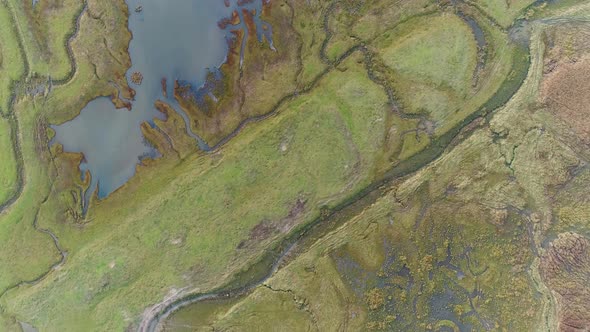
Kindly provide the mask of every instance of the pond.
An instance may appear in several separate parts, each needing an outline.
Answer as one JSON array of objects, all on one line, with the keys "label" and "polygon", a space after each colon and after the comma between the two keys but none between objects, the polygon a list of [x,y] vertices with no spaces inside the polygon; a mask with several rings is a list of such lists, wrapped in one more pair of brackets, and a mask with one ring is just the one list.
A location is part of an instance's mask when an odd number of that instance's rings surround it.
[{"label": "pond", "polygon": [[[187,132],[203,150],[208,150],[208,145],[190,131],[187,117],[180,109],[174,98],[172,81],[178,80],[197,87],[202,85],[208,72],[213,71],[224,62],[228,49],[227,38],[231,38],[228,29],[245,28],[231,26],[224,30],[220,29],[217,23],[222,18],[229,17],[238,4],[234,2],[215,0],[127,0],[130,14],[129,27],[133,35],[129,48],[132,64],[127,73],[128,82],[136,92],[131,111],[124,109],[116,109],[108,97],[97,98],[89,103],[75,119],[52,128],[57,132],[51,143],[57,142],[63,145],[64,151],[84,153],[85,158],[80,166],[81,172],[90,171],[91,183],[85,194],[83,207],[86,212],[90,197],[96,192],[100,200],[120,187],[134,175],[136,166],[144,157],[157,158],[160,154],[145,141],[140,129],[141,123],[147,122],[154,127],[153,118],[163,119],[164,115],[155,109],[154,102],[160,100],[167,102],[185,119]],[[262,0],[241,5],[249,9],[256,9],[257,17],[261,11]],[[132,83],[131,75],[136,72],[142,73],[141,85]],[[167,90],[166,97],[162,90],[162,79],[167,79]],[[255,23],[267,25],[258,16]]]}]

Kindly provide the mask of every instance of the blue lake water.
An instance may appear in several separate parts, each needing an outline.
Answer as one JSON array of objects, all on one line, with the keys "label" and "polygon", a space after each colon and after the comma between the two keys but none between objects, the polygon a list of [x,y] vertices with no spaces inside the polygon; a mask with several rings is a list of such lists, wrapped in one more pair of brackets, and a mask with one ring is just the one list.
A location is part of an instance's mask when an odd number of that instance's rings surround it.
[{"label": "blue lake water", "polygon": [[[125,109],[116,109],[107,96],[91,101],[74,120],[52,127],[57,132],[52,142],[59,142],[67,152],[82,152],[86,160],[79,166],[83,172],[89,171],[91,175],[91,184],[85,195],[85,210],[91,195],[98,190],[98,198],[104,198],[121,186],[135,173],[136,165],[145,157],[157,158],[159,153],[145,142],[139,126],[144,122],[153,123],[152,119],[165,117],[153,107],[156,100],[163,100],[175,108],[188,124],[187,118],[174,99],[173,88],[175,80],[190,83],[193,87],[201,86],[209,70],[213,70],[224,62],[228,46],[226,38],[231,38],[227,30],[236,28],[231,26],[224,31],[216,24],[221,18],[230,16],[237,4],[232,0],[228,9],[222,0],[127,0],[130,13],[129,27],[133,35],[129,48],[132,64],[127,76],[130,86],[136,90],[135,99],[132,103],[132,112]],[[133,72],[140,72],[144,75],[141,85],[132,84],[130,77]],[[262,0],[258,0],[244,7],[260,11]],[[204,150],[208,146],[191,132],[187,124],[187,131]],[[162,94],[161,78],[167,78],[167,98]],[[256,18],[257,25],[265,23]],[[137,6],[141,6],[141,11],[136,11]],[[245,25],[242,18],[241,29]]]}]

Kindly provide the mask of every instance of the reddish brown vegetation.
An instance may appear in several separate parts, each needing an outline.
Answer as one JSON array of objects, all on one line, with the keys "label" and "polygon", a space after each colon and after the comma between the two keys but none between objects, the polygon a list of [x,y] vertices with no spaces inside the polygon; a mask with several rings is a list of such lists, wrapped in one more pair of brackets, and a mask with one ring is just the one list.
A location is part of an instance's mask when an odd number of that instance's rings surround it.
[{"label": "reddish brown vegetation", "polygon": [[233,10],[231,17],[226,17],[218,21],[218,27],[223,30],[227,28],[227,26],[231,25],[235,26],[239,24],[240,24],[240,19],[239,14],[237,10]]},{"label": "reddish brown vegetation", "polygon": [[590,331],[590,285],[588,281],[590,277],[590,242],[584,236],[569,232],[561,234],[554,240],[541,258],[540,270],[541,276],[556,298],[558,307],[558,330],[566,332],[585,331]]},{"label": "reddish brown vegetation", "polygon": [[292,27],[292,15],[290,6],[274,7],[272,14],[260,17],[272,26],[278,37],[272,41],[277,50],[271,49],[268,45],[259,42],[256,37],[255,12],[244,9],[242,19],[252,37],[248,39],[242,49],[246,29],[230,30],[235,38],[228,38],[229,51],[225,62],[219,69],[222,78],[214,83],[216,100],[212,100],[207,95],[196,97],[190,86],[175,85],[175,97],[182,108],[190,118],[193,131],[204,139],[210,146],[214,146],[230,135],[245,119],[270,112],[281,98],[292,93],[297,87],[296,79],[300,64],[298,57],[298,51],[301,40]]},{"label": "reddish brown vegetation", "polygon": [[239,63],[240,55],[241,49],[240,51],[240,46],[244,37],[244,31],[240,30],[232,30],[230,31],[234,36],[234,38],[228,39],[228,53],[225,64],[230,67],[235,65]]},{"label": "reddish brown vegetation", "polygon": [[545,79],[542,91],[542,99],[559,118],[565,122],[582,140],[586,144],[590,144],[590,108],[587,106],[590,105],[590,58],[572,63],[563,63],[558,65],[553,62],[550,63],[551,71]]},{"label": "reddish brown vegetation", "polygon": [[269,16],[271,12],[271,0],[262,0],[263,5],[262,8],[262,15],[265,16]]},{"label": "reddish brown vegetation", "polygon": [[238,245],[238,249],[246,248],[251,245],[267,239],[275,235],[288,233],[297,223],[299,219],[305,211],[306,200],[302,198],[298,198],[289,211],[288,215],[281,219],[273,221],[269,220],[264,220],[262,221],[251,229],[248,239],[243,241]]},{"label": "reddish brown vegetation", "polygon": [[131,110],[132,109],[132,105],[130,101],[126,100],[124,100],[115,95],[111,95],[111,100],[116,109],[120,109],[125,108],[129,110]]},{"label": "reddish brown vegetation", "polygon": [[255,10],[250,11],[244,8],[242,11],[244,19],[244,22],[248,30],[248,35],[249,33],[250,38],[254,38],[256,34],[256,25],[254,21],[255,11]]},{"label": "reddish brown vegetation", "polygon": [[166,78],[162,78],[161,81],[161,86],[163,95],[166,99],[168,97],[167,94],[167,80]]}]

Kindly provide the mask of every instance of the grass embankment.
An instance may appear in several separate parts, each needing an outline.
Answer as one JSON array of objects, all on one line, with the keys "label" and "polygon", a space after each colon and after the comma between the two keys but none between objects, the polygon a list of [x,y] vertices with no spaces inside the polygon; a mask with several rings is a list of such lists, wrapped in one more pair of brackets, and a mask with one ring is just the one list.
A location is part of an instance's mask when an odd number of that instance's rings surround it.
[{"label": "grass embankment", "polygon": [[[404,76],[399,80],[410,79],[431,82],[432,86],[450,89],[462,97],[470,88],[470,83],[477,60],[477,48],[469,26],[457,16],[446,12],[446,14],[420,17],[410,21],[388,33],[375,43],[380,48],[384,63]],[[415,93],[418,98],[421,94],[419,90]]]},{"label": "grass embankment", "polygon": [[17,36],[13,27],[13,22],[11,13],[8,8],[4,3],[0,3],[0,205],[9,199],[15,192],[17,184],[17,166],[13,146],[12,139],[14,139],[10,120],[6,118],[9,114],[11,95],[14,81],[18,80],[24,73],[24,64],[22,60],[19,46]]},{"label": "grass embankment", "polygon": [[469,27],[458,17],[449,13],[441,15],[437,14],[418,18],[409,21],[386,33],[376,40],[375,44],[385,65],[392,69],[391,77],[400,102],[407,113],[426,113],[434,121],[441,123],[448,117],[452,117],[463,104],[472,90],[471,83],[477,60],[477,48]]},{"label": "grass embankment", "polygon": [[352,21],[347,25],[348,29],[343,29],[340,33],[346,32],[350,35],[365,41],[373,40],[381,35],[385,32],[406,21],[417,16],[432,13],[439,10],[438,1],[430,0],[419,0],[411,1],[397,0],[393,1],[389,0],[380,0],[369,3],[367,2],[361,4],[362,8],[349,11],[349,16],[341,16],[337,19],[348,19]]},{"label": "grass embankment", "polygon": [[324,19],[324,14],[327,4],[320,2],[312,2],[308,3],[300,2],[293,2],[293,26],[296,30],[301,41],[301,52],[300,56],[301,70],[297,78],[297,84],[298,88],[304,87],[311,83],[326,67],[327,65],[323,63],[320,57],[320,50],[322,46],[322,42],[326,37],[323,29]]},{"label": "grass embankment", "polygon": [[36,135],[37,123],[34,110],[34,105],[28,101],[15,104],[15,112],[22,113],[19,117],[20,130],[22,139],[20,144],[25,166],[23,175],[26,181],[23,191],[15,203],[2,213],[0,227],[0,239],[4,244],[0,250],[0,263],[3,267],[0,271],[0,289],[4,290],[24,280],[33,280],[46,271],[48,267],[58,260],[58,253],[55,249],[51,238],[45,234],[35,231],[33,224],[40,206],[45,199],[50,187],[49,175],[46,166],[48,162],[47,155],[42,156],[38,155],[39,148]]}]

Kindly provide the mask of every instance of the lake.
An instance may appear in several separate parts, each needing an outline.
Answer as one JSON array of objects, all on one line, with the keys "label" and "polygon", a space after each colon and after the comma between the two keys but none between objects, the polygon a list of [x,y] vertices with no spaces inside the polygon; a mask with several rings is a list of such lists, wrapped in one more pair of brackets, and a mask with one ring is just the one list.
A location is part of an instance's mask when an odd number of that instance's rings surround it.
[{"label": "lake", "polygon": [[[104,198],[120,187],[134,175],[136,166],[144,157],[157,158],[160,154],[145,141],[140,129],[140,123],[147,122],[153,126],[153,119],[165,117],[153,107],[156,100],[162,100],[173,106],[188,124],[187,118],[174,99],[173,82],[177,80],[188,83],[195,87],[202,85],[208,72],[220,66],[225,60],[228,48],[229,29],[244,28],[231,26],[224,30],[220,29],[217,24],[220,19],[231,15],[237,4],[233,0],[228,6],[221,0],[128,0],[129,13],[129,27],[133,35],[129,48],[132,64],[126,75],[131,87],[137,91],[131,112],[126,109],[116,109],[108,97],[100,97],[90,102],[76,118],[63,124],[51,127],[57,132],[51,143],[59,142],[67,152],[82,152],[86,158],[80,166],[81,172],[90,171],[92,183],[84,195],[84,210],[86,211],[90,197],[96,192],[99,198]],[[204,151],[209,147],[193,133],[187,124],[187,132]],[[144,76],[140,85],[132,83],[131,74],[138,71]],[[262,0],[241,7],[256,9],[259,16]],[[163,95],[161,81],[164,77],[167,81],[167,97]],[[268,25],[257,18],[255,23]]]}]

